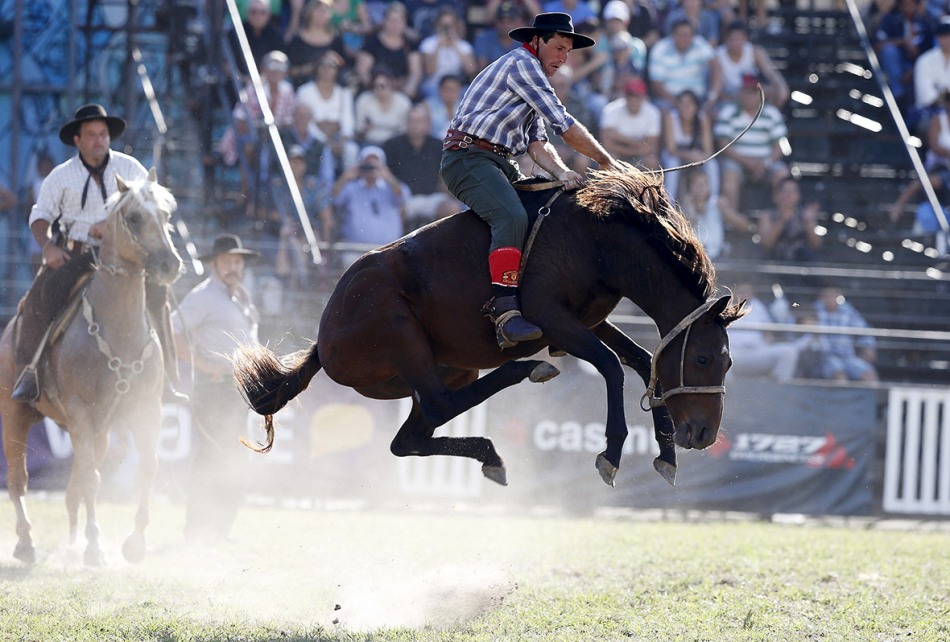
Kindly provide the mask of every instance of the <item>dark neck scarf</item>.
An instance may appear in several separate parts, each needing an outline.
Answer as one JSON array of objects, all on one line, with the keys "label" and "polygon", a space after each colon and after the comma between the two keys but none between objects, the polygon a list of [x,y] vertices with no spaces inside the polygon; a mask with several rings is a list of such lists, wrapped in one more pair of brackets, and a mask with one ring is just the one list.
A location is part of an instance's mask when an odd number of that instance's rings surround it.
[{"label": "dark neck scarf", "polygon": [[87,163],[80,153],[79,157],[83,165],[89,173],[83,188],[81,199],[81,208],[84,208],[87,198],[89,184],[93,177],[93,175],[97,176],[103,202],[105,202],[107,198],[104,176],[104,172],[111,158],[111,154],[107,154],[102,163],[98,166],[93,166]]}]

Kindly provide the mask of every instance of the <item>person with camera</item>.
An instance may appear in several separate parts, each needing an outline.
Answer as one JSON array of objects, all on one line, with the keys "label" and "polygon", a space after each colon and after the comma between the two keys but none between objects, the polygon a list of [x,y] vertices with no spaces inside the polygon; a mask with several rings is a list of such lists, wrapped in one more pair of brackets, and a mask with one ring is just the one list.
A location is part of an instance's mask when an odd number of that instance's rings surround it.
[{"label": "person with camera", "polygon": [[444,76],[451,75],[470,80],[475,74],[477,64],[473,47],[464,37],[464,24],[457,12],[453,8],[445,7],[439,12],[436,24],[436,33],[422,40],[419,46],[419,51],[422,55],[424,71],[424,78],[421,85],[421,90],[424,97],[431,97],[438,93],[439,82]]},{"label": "person with camera", "polygon": [[[409,188],[395,177],[386,163],[386,154],[380,147],[370,145],[360,150],[357,164],[344,171],[333,187],[332,196],[335,223],[338,229],[336,238],[338,242],[379,246],[389,243],[401,237],[404,232],[404,207],[411,194]],[[363,254],[363,249],[343,249],[341,257],[343,267],[347,267]]]}]

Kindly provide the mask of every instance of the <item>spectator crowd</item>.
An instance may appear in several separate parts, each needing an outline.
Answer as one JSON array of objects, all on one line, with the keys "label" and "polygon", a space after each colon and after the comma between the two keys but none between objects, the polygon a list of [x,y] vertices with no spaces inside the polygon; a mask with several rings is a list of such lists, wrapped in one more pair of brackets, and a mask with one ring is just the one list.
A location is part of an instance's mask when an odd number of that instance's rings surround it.
[{"label": "spectator crowd", "polygon": [[[452,0],[321,0],[295,1],[247,0],[242,14],[247,40],[283,141],[302,148],[307,166],[298,182],[307,186],[305,207],[323,241],[390,240],[462,207],[439,181],[439,146],[469,81],[496,58],[519,45],[507,33],[545,10],[570,13],[578,32],[595,38],[597,46],[576,50],[550,83],[563,104],[615,157],[651,170],[705,160],[744,130],[759,110],[761,86],[766,105],[747,133],[719,157],[692,171],[666,173],[667,192],[682,205],[714,258],[730,253],[730,238],[753,240],[762,256],[776,260],[811,261],[820,257],[822,238],[817,233],[821,204],[805,202],[785,160],[790,152],[785,106],[791,95],[788,83],[756,38],[777,35],[782,21],[767,18],[761,1],[750,18],[747,3],[637,0],[490,0],[483,4]],[[868,19],[887,82],[910,120],[921,122],[931,180],[937,190],[948,186],[946,96],[950,89],[950,20],[938,3],[920,0],[881,0],[871,7]],[[231,38],[246,97],[231,106],[231,121],[217,142],[213,158],[247,201],[239,215],[252,221],[259,231],[285,240],[290,231],[286,181],[262,124],[261,112],[235,37]],[[339,206],[333,193],[365,178],[356,168],[367,146],[384,151],[376,183],[363,186],[382,189],[391,174],[393,195],[399,193],[398,219],[367,217],[360,225],[380,225],[380,230],[360,230],[348,218],[356,209]],[[552,137],[569,168],[584,173],[590,163]],[[920,188],[912,183],[899,195],[890,213],[896,222]],[[752,190],[761,196],[754,217],[743,197]],[[519,161],[527,176],[541,172],[526,158]],[[695,172],[705,173],[705,181],[692,180]]]},{"label": "spectator crowd", "polygon": [[[519,45],[507,35],[543,10],[570,13],[577,31],[596,40],[595,47],[575,50],[550,83],[566,109],[600,139],[610,155],[646,169],[669,168],[705,160],[750,126],[748,131],[717,158],[693,170],[665,173],[666,189],[689,219],[713,260],[730,255],[730,238],[754,241],[758,257],[803,264],[822,260],[821,203],[806,198],[787,161],[791,146],[787,121],[790,86],[758,40],[781,32],[782,22],[768,17],[761,1],[750,18],[748,3],[638,0],[494,0],[471,5],[460,0],[314,0],[292,2],[249,0],[242,10],[248,42],[306,210],[321,241],[341,243],[336,259],[342,268],[361,254],[359,244],[381,245],[464,207],[447,192],[439,177],[442,141],[468,83],[491,62]],[[932,186],[945,192],[950,182],[948,106],[950,99],[950,21],[945,8],[920,0],[883,0],[873,4],[866,20],[888,84],[907,120],[923,136]],[[231,121],[216,141],[214,161],[246,200],[238,215],[264,235],[260,244],[289,288],[307,285],[307,259],[295,205],[262,121],[262,111],[233,37],[235,58],[244,90],[229,108]],[[795,376],[875,381],[873,343],[847,336],[803,332],[781,334],[735,328],[736,372],[787,380]],[[837,289],[829,287],[815,303],[781,319],[745,283],[738,291],[758,309],[746,322],[865,327],[863,319]],[[551,136],[568,167],[583,174],[591,162]],[[920,187],[912,183],[900,194],[890,213],[896,223]],[[527,157],[518,160],[527,176],[541,172]],[[745,198],[752,188],[761,196],[753,212]]]},{"label": "spectator crowd", "polygon": [[[763,48],[750,39],[759,29],[773,32],[778,23],[739,19],[729,3],[686,0],[659,5],[651,0],[610,0],[601,4],[584,0],[490,0],[484,5],[453,0],[271,2],[249,0],[243,8],[243,26],[284,146],[295,148],[295,176],[322,242],[384,242],[461,208],[438,179],[441,142],[468,83],[482,68],[520,44],[508,37],[509,30],[529,23],[537,11],[569,12],[578,32],[595,38],[596,47],[576,50],[550,83],[571,114],[597,136],[613,156],[649,169],[702,161],[751,122],[758,108],[761,84],[768,104],[749,132],[720,158],[691,173],[671,172],[665,178],[671,196],[684,204],[714,256],[728,252],[728,233],[750,234],[751,220],[742,211],[741,188],[758,184],[767,194],[790,175],[782,142],[788,135],[782,108],[789,97],[788,85]],[[278,242],[283,267],[290,235],[300,231],[288,222],[295,216],[282,170],[267,135],[236,37],[231,39],[244,90],[229,108],[231,120],[216,141],[213,160],[246,201],[239,215]],[[376,191],[386,199],[373,201],[383,214],[361,215],[352,198]],[[554,138],[569,167],[583,173],[590,163]],[[526,158],[519,161],[527,176],[541,172]],[[367,158],[379,168],[361,170]],[[703,173],[702,183],[689,174]]]}]

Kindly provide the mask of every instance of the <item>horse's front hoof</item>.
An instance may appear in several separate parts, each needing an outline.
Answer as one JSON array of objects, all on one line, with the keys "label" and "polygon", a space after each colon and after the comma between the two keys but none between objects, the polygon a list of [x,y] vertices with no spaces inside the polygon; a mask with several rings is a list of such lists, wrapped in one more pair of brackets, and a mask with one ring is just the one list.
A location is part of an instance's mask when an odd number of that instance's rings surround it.
[{"label": "horse's front hoof", "polygon": [[32,543],[23,543],[21,542],[16,545],[13,556],[16,559],[27,564],[34,564],[36,561],[36,553],[35,548]]},{"label": "horse's front hoof", "polygon": [[613,488],[615,485],[615,478],[619,468],[610,463],[603,453],[602,453],[597,456],[595,465],[603,480],[607,484]]},{"label": "horse's front hoof", "polygon": [[135,564],[140,563],[144,560],[146,553],[145,539],[143,535],[134,533],[125,540],[122,549],[123,556],[127,562]]},{"label": "horse's front hoof", "polygon": [[105,555],[101,549],[95,548],[87,548],[83,557],[83,562],[85,566],[96,567],[102,567],[106,565]]},{"label": "horse's front hoof", "polygon": [[653,461],[653,465],[655,469],[670,485],[675,487],[675,482],[677,467],[657,457]]},{"label": "horse's front hoof", "polygon": [[540,383],[548,381],[559,375],[560,371],[553,365],[547,362],[542,362],[533,368],[529,376],[530,382]]},{"label": "horse's front hoof", "polygon": [[483,475],[488,479],[497,483],[502,486],[507,486],[507,478],[505,466],[495,466],[483,465],[482,468]]}]

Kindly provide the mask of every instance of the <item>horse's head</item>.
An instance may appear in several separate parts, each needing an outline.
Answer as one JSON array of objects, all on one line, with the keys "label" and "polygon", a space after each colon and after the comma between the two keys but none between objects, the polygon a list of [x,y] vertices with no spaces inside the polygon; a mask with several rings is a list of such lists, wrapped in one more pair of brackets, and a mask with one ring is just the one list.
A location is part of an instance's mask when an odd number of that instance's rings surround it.
[{"label": "horse's head", "polygon": [[118,191],[111,202],[109,220],[103,240],[103,249],[110,245],[116,257],[123,262],[142,269],[154,282],[164,285],[172,283],[180,274],[184,265],[170,238],[169,225],[170,216],[177,206],[174,198],[167,189],[159,185],[153,167],[145,181],[126,183],[120,176],[116,176]]},{"label": "horse's head", "polygon": [[[703,449],[714,443],[718,436],[722,416],[726,373],[732,364],[726,328],[730,323],[745,314],[744,305],[731,305],[731,296],[711,299],[687,316],[664,337],[654,354],[652,379],[646,395],[651,407],[666,404],[675,426],[673,438],[677,446],[689,449]],[[654,397],[656,380],[661,384],[662,395]]]}]

